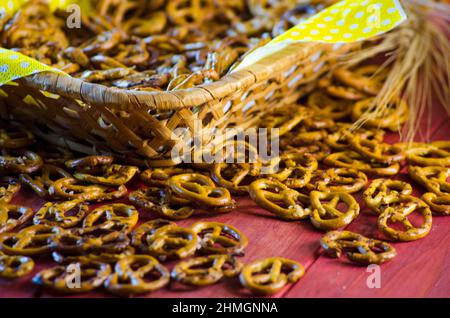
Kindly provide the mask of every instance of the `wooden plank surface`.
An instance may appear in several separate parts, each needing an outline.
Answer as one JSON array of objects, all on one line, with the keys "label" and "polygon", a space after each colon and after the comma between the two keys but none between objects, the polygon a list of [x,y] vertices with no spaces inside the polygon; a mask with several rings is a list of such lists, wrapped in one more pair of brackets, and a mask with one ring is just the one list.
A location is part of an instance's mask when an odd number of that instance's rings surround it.
[{"label": "wooden plank surface", "polygon": [[[249,245],[242,260],[246,262],[270,256],[282,256],[299,261],[306,267],[306,274],[299,283],[285,288],[273,297],[419,297],[425,296],[450,297],[450,250],[448,242],[450,241],[450,217],[435,217],[433,229],[427,238],[415,242],[395,244],[399,255],[393,261],[382,266],[382,289],[367,289],[366,280],[369,274],[364,267],[354,265],[342,260],[332,259],[322,254],[318,243],[322,233],[315,230],[308,221],[298,222],[286,222],[276,219],[270,214],[257,206],[248,198],[238,198],[238,209],[230,213],[217,216],[199,215],[192,219],[180,222],[180,225],[187,226],[198,220],[205,218],[234,225],[249,237]],[[237,279],[231,279],[222,283],[199,289],[192,289],[173,284],[166,288],[145,297],[245,297],[251,295],[241,288]],[[47,258],[39,260],[33,273],[17,281],[0,280],[0,297],[47,297],[52,296],[31,284],[30,280],[33,274],[50,264]],[[434,140],[448,140],[450,135],[450,121],[446,121],[447,115],[440,110],[436,110],[433,117],[430,133]],[[370,236],[377,236],[376,218],[362,213],[360,217],[348,228]],[[25,191],[13,202],[38,208],[44,203],[29,191]],[[103,297],[109,295],[100,291],[73,297]],[[391,135],[387,138],[391,142],[398,140],[398,136]],[[425,120],[419,126],[425,131]],[[141,220],[146,220],[144,215]],[[402,178],[406,178],[403,173]]]}]

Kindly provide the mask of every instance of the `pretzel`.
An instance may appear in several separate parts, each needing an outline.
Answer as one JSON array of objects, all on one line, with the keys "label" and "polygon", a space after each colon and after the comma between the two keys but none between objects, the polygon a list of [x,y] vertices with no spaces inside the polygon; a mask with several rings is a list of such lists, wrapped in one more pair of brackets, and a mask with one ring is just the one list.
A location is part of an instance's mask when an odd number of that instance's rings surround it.
[{"label": "pretzel", "polygon": [[62,178],[56,181],[49,187],[48,191],[50,195],[54,195],[58,197],[73,200],[79,200],[99,202],[107,201],[121,198],[127,195],[127,190],[125,186],[120,186],[116,189],[110,189],[104,186],[98,185],[90,185],[88,186],[76,184],[80,182],[73,178],[67,177],[69,178]]},{"label": "pretzel", "polygon": [[241,284],[252,291],[253,293],[261,295],[268,295],[273,294],[281,290],[286,284],[297,282],[304,274],[304,268],[300,263],[287,259],[279,257],[272,257],[258,260],[244,266],[239,277]]},{"label": "pretzel", "polygon": [[174,222],[162,219],[156,219],[144,223],[138,226],[131,234],[131,244],[135,247],[142,252],[146,252],[148,249],[147,238],[154,234],[156,230],[166,226],[176,226],[176,223]]},{"label": "pretzel", "polygon": [[450,195],[442,196],[438,196],[434,193],[428,192],[429,193],[425,193],[422,197],[422,200],[430,207],[431,211],[437,214],[442,215],[450,215]]},{"label": "pretzel", "polygon": [[193,255],[199,243],[199,239],[196,233],[192,229],[176,226],[164,226],[155,230],[151,235],[147,235],[146,244],[144,251],[162,261],[165,261],[169,259],[181,259]]},{"label": "pretzel", "polygon": [[315,143],[310,145],[296,146],[288,145],[282,146],[284,145],[280,144],[281,149],[286,150],[282,153],[291,153],[295,152],[299,153],[306,154],[306,153],[310,155],[318,161],[321,161],[331,153],[330,147],[325,143],[323,142],[317,142]]},{"label": "pretzel", "polygon": [[68,201],[56,203],[47,203],[34,215],[33,220],[34,224],[43,224],[51,226],[58,226],[62,228],[68,228],[76,226],[84,217],[88,210],[88,205],[79,200],[71,200],[73,201]]},{"label": "pretzel", "polygon": [[[416,199],[417,203],[414,207],[414,209],[401,209],[390,207],[386,208],[382,214],[381,213],[378,219],[378,229],[387,237],[396,241],[413,241],[425,237],[430,232],[432,225],[432,213],[427,205],[423,201]],[[412,224],[408,217],[411,214],[417,211],[422,216],[423,220],[422,224],[418,226]],[[400,223],[405,228],[400,230],[396,228],[392,227],[392,224]]]},{"label": "pretzel", "polygon": [[281,181],[290,188],[301,188],[307,184],[310,181],[312,173],[317,169],[318,163],[316,159],[311,155],[307,153],[298,153],[293,152],[289,153],[285,153],[281,155],[281,162],[284,169],[280,173],[268,175],[277,179]]},{"label": "pretzel", "polygon": [[101,251],[90,251],[86,254],[74,255],[61,253],[56,251],[52,252],[52,258],[56,263],[61,264],[67,264],[79,262],[89,262],[91,261],[112,264],[116,264],[120,259],[133,255],[134,255],[135,251],[134,247],[128,246],[123,251],[112,253]]},{"label": "pretzel", "polygon": [[303,106],[295,104],[289,104],[282,107],[276,109],[267,114],[261,118],[258,125],[263,128],[271,129],[277,127],[279,136],[282,136],[293,129],[296,126],[304,119],[308,116],[310,111]]},{"label": "pretzel", "polygon": [[367,97],[365,93],[358,90],[354,88],[349,86],[345,86],[340,83],[337,83],[331,78],[324,77],[318,81],[318,86],[322,89],[329,95],[335,98],[348,100],[351,101],[359,101]]},{"label": "pretzel", "polygon": [[354,193],[359,191],[367,184],[368,180],[366,175],[362,172],[358,171],[354,169],[344,168],[331,168],[324,171],[319,171],[319,178],[312,183],[307,186],[311,190],[317,190],[323,192],[339,192]]},{"label": "pretzel", "polygon": [[284,220],[300,220],[308,217],[311,212],[309,205],[309,201],[307,197],[276,180],[264,179],[260,179],[255,181],[250,185],[249,190],[250,197],[260,206]]},{"label": "pretzel", "polygon": [[4,176],[6,177],[0,177],[0,206],[4,204],[9,204],[12,200],[14,195],[20,191],[21,187],[20,183],[14,178],[8,177]]},{"label": "pretzel", "polygon": [[95,184],[99,184],[109,186],[120,186],[125,184],[129,182],[133,177],[138,170],[138,167],[129,166],[125,166],[114,164],[110,166],[103,166],[102,172],[100,176],[92,175],[88,173],[76,172],[74,174],[74,178],[81,181]]},{"label": "pretzel", "polygon": [[174,280],[187,285],[196,286],[205,286],[215,284],[224,278],[230,278],[239,275],[243,265],[241,262],[232,256],[228,255],[209,255],[202,257],[197,257],[179,262],[173,269],[171,275]]},{"label": "pretzel", "polygon": [[[356,200],[349,194],[344,192],[330,192],[328,193],[316,191],[311,191],[310,196],[312,211],[310,218],[312,224],[317,228],[321,230],[334,230],[345,226],[351,223],[359,214],[360,207]],[[338,204],[342,202],[346,205],[346,210],[342,213],[338,208]],[[326,201],[329,203],[324,203],[321,201]]]},{"label": "pretzel", "polygon": [[105,286],[108,291],[114,294],[125,296],[129,295],[149,293],[162,288],[170,282],[170,272],[154,258],[147,255],[131,255],[121,259],[116,263],[114,273],[110,275],[105,282]]},{"label": "pretzel", "polygon": [[32,209],[26,207],[14,205],[9,205],[0,203],[0,234],[5,232],[9,232],[17,228],[25,223],[32,218],[34,213]]},{"label": "pretzel", "polygon": [[71,160],[65,162],[66,167],[70,169],[75,169],[78,171],[88,172],[99,171],[99,167],[103,166],[107,166],[112,165],[114,161],[114,157],[110,156],[89,156],[85,157]]},{"label": "pretzel", "polygon": [[321,90],[317,90],[310,94],[307,101],[307,105],[313,109],[316,114],[336,120],[342,119],[347,117],[351,115],[352,109],[352,102],[348,100],[342,99],[335,99],[330,96]]},{"label": "pretzel", "polygon": [[379,66],[375,65],[369,65],[358,68],[354,71],[344,68],[339,68],[333,71],[333,75],[335,79],[344,84],[354,88],[365,93],[369,95],[376,96],[382,88],[382,84],[386,77],[386,72],[382,72],[378,74],[375,73],[379,70]]},{"label": "pretzel", "polygon": [[58,234],[63,230],[59,228],[46,225],[34,225],[23,229],[17,233],[6,233],[0,234],[0,250],[6,254],[11,255],[19,255],[30,256],[50,253],[54,236]]},{"label": "pretzel", "polygon": [[169,2],[168,1],[166,8],[169,19],[176,25],[185,26],[191,24],[200,25],[205,22],[213,18],[215,5],[213,0],[206,0],[202,1],[198,0],[174,0]]},{"label": "pretzel", "polygon": [[28,274],[33,270],[34,266],[34,261],[30,257],[22,256],[9,256],[5,255],[0,252],[0,278],[13,279],[19,278],[24,276]]},{"label": "pretzel", "polygon": [[111,229],[118,225],[124,231],[130,231],[136,225],[138,221],[139,215],[138,211],[132,206],[119,203],[115,203],[117,204],[104,205],[92,211],[83,221],[83,228],[94,228]]},{"label": "pretzel", "polygon": [[368,188],[364,191],[363,196],[364,201],[366,204],[374,213],[379,214],[385,209],[385,206],[397,201],[401,195],[408,195],[412,194],[412,188],[409,183],[397,180],[385,179],[374,179]]},{"label": "pretzel", "polygon": [[[388,104],[388,108],[383,112],[378,114],[378,113],[366,119],[364,124],[370,127],[391,129],[389,130],[393,131],[398,131],[399,127],[407,120],[409,111],[408,106],[405,101],[400,99],[396,99]],[[352,119],[355,121],[362,117],[365,113],[366,115],[372,111],[371,106],[375,99],[371,97],[360,101],[356,103],[353,107],[352,114]]]},{"label": "pretzel", "polygon": [[419,147],[415,147],[407,150],[407,157],[408,163],[412,165],[425,166],[435,166],[450,167],[450,141],[438,141]]},{"label": "pretzel", "polygon": [[320,243],[322,247],[330,257],[340,258],[342,253],[345,252],[347,257],[354,262],[366,265],[371,264],[382,264],[394,258],[397,254],[395,248],[391,245],[385,242],[379,240],[367,238],[359,234],[348,231],[332,231],[327,233],[321,238]]},{"label": "pretzel", "polygon": [[35,141],[34,135],[30,132],[21,128],[11,127],[5,128],[0,128],[0,148],[16,149],[20,148],[24,148],[32,145]]},{"label": "pretzel", "polygon": [[358,136],[362,139],[367,139],[375,141],[379,143],[383,142],[384,131],[380,129],[371,129],[359,128],[356,130],[352,130],[352,125],[345,123],[336,123],[336,126],[330,131],[325,140],[325,143],[333,149],[337,151],[342,151],[350,149],[349,140],[349,136]]},{"label": "pretzel", "polygon": [[31,151],[23,150],[19,150],[15,149],[10,151],[2,150],[0,157],[0,173],[10,173],[14,174],[27,173],[31,173],[35,172],[41,168],[43,164],[41,157],[35,153]]},{"label": "pretzel", "polygon": [[336,152],[329,155],[324,159],[324,163],[329,166],[340,167],[344,168],[355,169],[365,173],[369,175],[390,176],[396,175],[400,170],[400,166],[397,162],[390,164],[372,162],[370,163],[366,162],[362,156],[358,153],[353,151],[343,151],[341,152]]},{"label": "pretzel", "polygon": [[40,197],[46,199],[55,199],[54,193],[50,194],[49,189],[53,184],[56,181],[63,178],[71,178],[71,175],[63,169],[57,166],[48,164],[44,164],[41,169],[40,174],[32,176],[28,174],[21,174],[19,178],[22,183],[28,186]]},{"label": "pretzel", "polygon": [[180,174],[190,173],[194,173],[193,169],[189,169],[174,167],[170,167],[166,168],[154,168],[148,169],[141,173],[140,177],[143,182],[147,185],[153,187],[163,187],[167,186],[167,181],[173,176]]},{"label": "pretzel", "polygon": [[376,141],[362,138],[357,135],[352,135],[348,134],[347,137],[352,149],[370,160],[376,161],[380,163],[391,164],[403,160],[405,156],[402,147],[394,145],[381,144]]},{"label": "pretzel", "polygon": [[445,196],[450,194],[450,182],[446,180],[450,177],[450,168],[435,166],[425,167],[413,166],[409,166],[409,175],[412,179],[420,184],[426,188],[429,192],[433,192],[439,196]]},{"label": "pretzel", "polygon": [[218,163],[214,163],[211,172],[211,177],[218,185],[227,189],[232,193],[236,195],[244,195],[248,193],[248,186],[255,178],[256,174],[252,173],[252,169],[251,165],[247,163],[234,164]]},{"label": "pretzel", "polygon": [[[78,262],[70,264],[66,266],[58,266],[46,269],[38,273],[32,280],[34,284],[39,285],[59,293],[81,293],[91,291],[101,286],[111,273],[111,269],[110,265],[98,262]],[[73,273],[69,270],[71,265],[80,268],[80,286],[71,286],[66,282],[71,281]]]},{"label": "pretzel", "polygon": [[226,212],[230,208],[234,207],[235,203],[232,199],[228,190],[221,187],[216,187],[213,181],[209,178],[200,174],[195,173],[191,174],[183,174],[174,176],[169,179],[168,185],[174,193],[183,198],[190,200],[195,205],[202,207],[210,207],[218,209],[223,208]]},{"label": "pretzel", "polygon": [[217,222],[197,222],[190,227],[197,235],[199,237],[200,245],[198,249],[200,253],[207,254],[227,254],[234,255],[241,254],[248,244],[248,237],[233,226]]}]

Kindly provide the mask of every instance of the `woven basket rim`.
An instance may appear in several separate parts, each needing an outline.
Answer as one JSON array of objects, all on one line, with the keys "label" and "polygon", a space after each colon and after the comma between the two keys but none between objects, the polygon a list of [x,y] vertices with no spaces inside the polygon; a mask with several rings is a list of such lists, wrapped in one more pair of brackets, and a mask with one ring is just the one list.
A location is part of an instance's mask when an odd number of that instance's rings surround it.
[{"label": "woven basket rim", "polygon": [[198,106],[224,97],[245,89],[257,83],[268,79],[282,70],[293,65],[298,61],[309,57],[310,53],[326,45],[322,43],[291,43],[278,51],[245,68],[238,71],[229,73],[217,81],[185,89],[173,91],[149,92],[115,88],[96,83],[89,83],[77,78],[56,73],[45,72],[36,74],[20,79],[21,84],[72,99],[76,99],[92,106],[101,105],[106,107],[129,111],[136,109],[146,109],[162,111],[176,110]]}]

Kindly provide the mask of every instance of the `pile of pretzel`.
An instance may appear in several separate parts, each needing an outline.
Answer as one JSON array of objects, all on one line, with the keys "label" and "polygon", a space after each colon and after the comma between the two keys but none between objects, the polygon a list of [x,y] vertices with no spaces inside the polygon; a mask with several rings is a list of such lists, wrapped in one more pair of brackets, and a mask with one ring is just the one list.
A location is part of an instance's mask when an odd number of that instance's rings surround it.
[{"label": "pile of pretzel", "polygon": [[200,1],[184,0],[100,0],[92,1],[94,10],[90,16],[83,11],[81,29],[68,28],[66,20],[71,19],[66,12],[61,11],[52,13],[44,1],[29,1],[2,29],[0,24],[0,45],[20,52],[86,81],[127,89],[151,91],[156,90],[177,90],[217,80],[229,71],[248,52],[268,42],[272,37],[282,33],[303,19],[319,11],[335,1],[297,0],[292,1],[228,0],[204,0]]},{"label": "pile of pretzel", "polygon": [[[10,123],[0,123],[0,277],[15,278],[29,274],[34,268],[33,256],[51,255],[57,266],[43,270],[33,278],[33,282],[54,291],[67,293],[84,292],[100,288],[121,296],[146,293],[162,288],[171,281],[194,286],[205,286],[239,275],[242,285],[259,294],[270,294],[299,279],[305,273],[301,263],[277,257],[272,257],[244,265],[239,259],[248,243],[246,235],[233,226],[216,222],[200,221],[187,228],[173,222],[201,213],[205,216],[230,212],[237,206],[233,196],[248,195],[261,207],[285,221],[309,220],[316,229],[327,232],[320,242],[325,251],[334,257],[346,254],[351,261],[364,264],[381,264],[396,256],[396,249],[387,242],[346,231],[340,231],[356,219],[362,209],[353,194],[362,192],[365,206],[378,217],[378,230],[390,241],[412,241],[425,237],[432,228],[432,215],[450,215],[450,141],[391,145],[383,142],[384,129],[392,129],[404,121],[408,108],[404,101],[396,101],[382,114],[358,129],[351,129],[351,120],[357,120],[360,108],[369,102],[383,78],[370,71],[374,66],[360,66],[350,70],[337,69],[325,80],[330,84],[320,87],[306,98],[303,106],[299,104],[283,106],[262,118],[259,126],[279,129],[281,154],[269,160],[263,160],[254,147],[245,141],[230,140],[213,151],[228,159],[230,143],[234,152],[235,162],[196,163],[144,169],[116,162],[113,156],[91,156],[79,158],[68,150],[52,148],[36,141],[32,133]],[[10,203],[23,186],[30,189],[47,202],[37,211]],[[409,183],[393,179],[405,162],[408,166],[409,176],[428,191],[420,198],[412,196],[412,187]],[[66,282],[71,266],[78,265],[81,272],[81,288],[72,288]],[[366,85],[355,84],[340,75],[361,76]],[[171,272],[162,263],[179,260]],[[129,190],[129,184],[135,184],[138,177],[140,186],[134,191]],[[422,219],[418,224],[413,215],[420,215]],[[142,223],[142,217],[155,219]]]}]

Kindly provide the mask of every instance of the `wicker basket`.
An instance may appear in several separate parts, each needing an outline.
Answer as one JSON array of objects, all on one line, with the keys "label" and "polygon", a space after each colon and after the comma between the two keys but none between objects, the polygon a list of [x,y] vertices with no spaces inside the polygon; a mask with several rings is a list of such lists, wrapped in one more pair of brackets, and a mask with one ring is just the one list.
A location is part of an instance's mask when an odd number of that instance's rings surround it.
[{"label": "wicker basket", "polygon": [[319,76],[328,71],[337,57],[359,46],[355,44],[349,45],[329,45],[316,43],[300,44],[290,45],[271,56],[242,70],[231,73],[218,81],[183,90],[160,92],[142,92],[109,88],[103,85],[87,83],[75,78],[51,73],[36,74],[2,87],[0,93],[0,118],[22,122],[37,135],[52,143],[84,153],[113,153],[131,160],[137,164],[145,164],[153,166],[166,166],[175,164],[170,157],[170,150],[179,140],[174,140],[172,130],[182,127],[193,131],[194,120],[201,119],[204,128],[248,127],[253,125],[266,111],[293,102],[313,88]]}]

